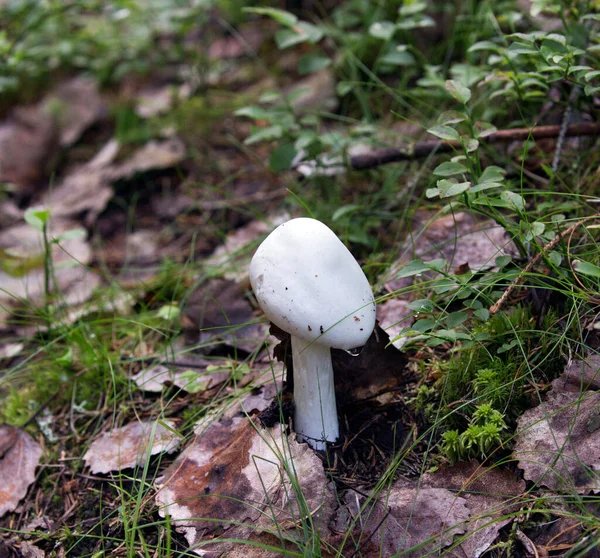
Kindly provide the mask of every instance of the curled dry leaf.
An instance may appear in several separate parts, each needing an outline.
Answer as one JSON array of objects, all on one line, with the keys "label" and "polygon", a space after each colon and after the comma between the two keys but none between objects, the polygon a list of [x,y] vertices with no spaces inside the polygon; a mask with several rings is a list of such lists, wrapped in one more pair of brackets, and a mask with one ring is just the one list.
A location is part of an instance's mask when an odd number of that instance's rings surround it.
[{"label": "curled dry leaf", "polygon": [[575,490],[580,493],[591,490],[600,491],[600,392],[564,392],[552,390],[548,395],[548,399],[537,407],[528,410],[519,418],[517,439],[514,450],[514,455],[518,460],[518,465],[523,471],[526,479],[555,490]]},{"label": "curled dry leaf", "polygon": [[422,480],[422,487],[442,487],[452,491],[465,500],[470,516],[465,525],[465,534],[461,543],[450,551],[448,556],[459,558],[480,558],[496,540],[501,528],[508,524],[512,519],[511,513],[519,509],[519,498],[525,490],[525,482],[516,478],[512,472],[495,468],[481,466],[476,460],[469,463],[461,462],[453,466],[443,466],[433,473],[427,473]]},{"label": "curled dry leaf", "polygon": [[92,160],[68,175],[42,199],[42,205],[49,208],[54,217],[71,217],[87,212],[87,224],[92,224],[97,215],[103,211],[113,195],[112,182],[129,179],[136,174],[171,167],[181,162],[185,156],[185,147],[182,141],[177,138],[171,138],[167,140],[150,142],[136,151],[121,164],[112,164],[121,148],[116,140],[109,141]]},{"label": "curled dry leaf", "polygon": [[469,518],[469,511],[465,499],[444,488],[425,488],[403,481],[398,481],[388,489],[384,489],[380,496],[369,500],[353,491],[346,493],[345,507],[340,510],[336,525],[336,530],[343,533],[349,527],[353,528],[352,546],[348,541],[344,549],[349,555],[358,548],[357,556],[389,556],[400,555],[415,558],[421,558],[426,555],[443,554],[443,549],[452,543],[454,536],[465,532],[464,522]]},{"label": "curled dry leaf", "polygon": [[[29,225],[23,223],[6,229],[0,233],[0,249],[9,255],[6,262],[11,262],[15,270],[0,271],[0,283],[3,287],[0,291],[0,304],[9,305],[16,299],[27,299],[33,302],[39,301],[45,295],[44,278],[44,249],[42,233]],[[83,302],[89,298],[93,290],[99,283],[99,278],[84,266],[91,261],[91,250],[83,232],[82,236],[76,235],[60,240],[51,247],[54,272],[50,287],[61,293],[61,301],[69,305]],[[76,222],[67,220],[53,219],[50,224],[48,234],[50,240],[59,239],[66,233],[80,228]]]},{"label": "curled dry leaf", "polygon": [[84,460],[94,474],[120,470],[144,464],[149,456],[164,452],[170,453],[175,450],[179,443],[179,437],[173,431],[175,425],[174,421],[164,420],[164,424],[152,422],[133,422],[123,427],[114,429],[109,432],[103,434],[93,441],[84,456]]},{"label": "curled dry leaf", "polygon": [[28,434],[24,431],[8,425],[0,425],[0,477],[2,481],[0,485],[0,518],[6,513],[15,510],[18,504],[25,496],[29,486],[35,481],[35,472],[43,452],[41,446]]},{"label": "curled dry leaf", "polygon": [[222,341],[229,345],[250,353],[255,351],[265,339],[267,331],[267,324],[257,324],[249,302],[245,297],[245,289],[240,285],[231,281],[219,279],[211,279],[192,292],[184,309],[183,325],[188,344],[207,344],[212,341]]},{"label": "curled dry leaf", "polygon": [[[197,552],[215,551],[222,552],[228,548],[216,538],[224,531],[227,538],[247,539],[254,531],[293,531],[295,525],[309,514],[318,529],[330,508],[330,497],[321,461],[306,444],[300,444],[284,433],[279,425],[272,429],[261,429],[256,420],[241,416],[236,416],[211,423],[185,452],[172,464],[158,481],[157,502],[162,516],[169,515],[179,530],[183,531],[188,541]],[[299,490],[303,498],[298,499]]]},{"label": "curled dry leaf", "polygon": [[290,219],[289,213],[285,212],[271,217],[264,221],[255,220],[237,229],[227,236],[224,243],[216,249],[206,261],[206,265],[213,267],[215,272],[219,272],[227,280],[243,283],[248,281],[248,270],[251,258],[261,238],[265,236],[272,230],[281,224]]},{"label": "curled dry leaf", "polygon": [[548,393],[547,400],[535,408],[527,410],[519,419],[517,440],[514,453],[519,460],[519,467],[523,469],[525,478],[553,489],[575,490],[582,492],[589,490],[600,490],[600,391],[594,391],[600,384],[600,355],[590,355],[584,361],[576,360],[568,364],[561,376],[552,382],[552,390]]},{"label": "curled dry leaf", "polygon": [[397,273],[409,262],[414,259],[429,261],[440,258],[445,259],[451,270],[467,264],[471,270],[489,269],[494,267],[496,257],[504,255],[516,255],[518,252],[503,228],[490,221],[479,222],[469,213],[461,212],[435,219],[430,222],[431,214],[427,212],[421,212],[416,214],[414,232],[399,249],[399,258],[379,281],[384,281],[389,292],[398,290],[412,284],[412,277],[396,279]]}]

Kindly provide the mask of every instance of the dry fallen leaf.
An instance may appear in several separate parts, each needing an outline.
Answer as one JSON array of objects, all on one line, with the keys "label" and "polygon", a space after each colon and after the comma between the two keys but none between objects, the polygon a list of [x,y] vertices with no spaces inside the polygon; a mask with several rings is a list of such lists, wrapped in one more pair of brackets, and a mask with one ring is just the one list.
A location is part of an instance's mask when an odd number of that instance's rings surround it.
[{"label": "dry fallen leaf", "polygon": [[84,131],[109,112],[99,93],[97,81],[91,78],[77,77],[66,81],[54,89],[43,101],[43,106],[45,111],[55,116],[60,132],[60,143],[64,148],[76,142]]},{"label": "dry fallen leaf", "polygon": [[422,480],[422,487],[436,487],[451,490],[464,499],[470,516],[465,526],[466,531],[463,541],[450,551],[449,555],[458,558],[479,558],[497,539],[500,529],[512,521],[511,513],[519,508],[519,498],[525,490],[525,482],[518,479],[512,472],[495,468],[481,466],[476,460],[469,463],[461,462],[453,466],[443,466],[433,473],[427,473]]},{"label": "dry fallen leaf", "polygon": [[167,140],[150,142],[136,151],[121,164],[112,164],[121,148],[116,140],[109,141],[92,160],[69,174],[41,200],[41,205],[49,208],[53,217],[72,217],[87,212],[86,224],[91,224],[99,213],[103,211],[113,195],[112,183],[130,178],[139,173],[143,173],[150,170],[168,168],[181,162],[185,156],[185,147],[179,138],[171,138]]},{"label": "dry fallen leaf", "polygon": [[572,361],[565,369],[562,375],[552,382],[552,390],[548,393],[546,401],[534,408],[527,410],[519,419],[514,455],[519,461],[519,467],[524,470],[524,478],[553,489],[585,491],[590,490],[600,490],[600,391],[591,391],[598,387],[600,375],[600,356],[592,355],[585,359]]},{"label": "dry fallen leaf", "polygon": [[444,488],[423,488],[405,481],[398,481],[388,489],[384,489],[377,499],[369,500],[353,491],[347,492],[345,500],[345,506],[339,511],[335,530],[342,533],[350,526],[353,530],[344,550],[349,554],[358,549],[357,555],[366,556],[389,556],[400,555],[415,558],[421,558],[426,555],[437,555],[452,543],[454,536],[465,532],[464,522],[470,517],[467,502],[464,498]]},{"label": "dry fallen leaf", "polygon": [[28,434],[24,431],[8,425],[0,425],[0,477],[2,481],[0,485],[0,518],[6,513],[15,510],[20,501],[24,498],[29,486],[35,481],[35,472],[43,452],[41,446]]},{"label": "dry fallen leaf", "polygon": [[[0,271],[0,305],[14,306],[18,299],[26,299],[31,302],[39,302],[45,294],[44,277],[44,250],[42,233],[28,224],[21,223],[0,232],[0,249],[10,256],[15,272]],[[63,234],[79,229],[82,235],[77,234],[63,239],[52,245],[53,279],[50,283],[51,290],[61,293],[60,301],[69,305],[84,302],[90,297],[93,290],[100,282],[98,276],[85,267],[91,261],[91,250],[88,243],[85,239],[86,233],[82,231],[76,222],[66,220],[52,219],[47,233],[50,239],[60,239]]]},{"label": "dry fallen leaf", "polygon": [[416,214],[414,232],[405,242],[399,251],[399,257],[380,280],[390,292],[400,289],[412,284],[412,277],[396,279],[396,274],[409,262],[414,259],[429,261],[440,258],[445,259],[451,270],[468,263],[471,270],[489,269],[494,267],[496,257],[504,255],[517,255],[516,249],[503,228],[490,221],[479,222],[470,214],[463,212],[437,218],[429,222],[430,214],[426,212]]},{"label": "dry fallen leaf", "polygon": [[153,422],[133,422],[123,427],[114,429],[109,432],[104,433],[91,443],[89,448],[84,456],[84,460],[94,474],[120,470],[144,464],[149,456],[164,452],[170,453],[175,450],[179,443],[179,437],[173,431],[175,425],[174,421],[165,420],[161,423]]},{"label": "dry fallen leaf", "polygon": [[[241,415],[212,422],[194,442],[167,470],[157,483],[159,512],[163,517],[168,514],[179,530],[184,532],[189,543],[194,549],[205,548],[202,542],[207,542],[220,553],[228,548],[214,538],[224,532],[227,538],[245,539],[253,532],[265,530],[293,530],[297,522],[310,513],[317,528],[330,510],[330,497],[321,461],[307,445],[297,443],[293,437],[287,437],[279,424],[273,429],[261,429],[256,420]],[[304,497],[300,501],[293,481],[295,476]]]},{"label": "dry fallen leaf", "polygon": [[279,225],[290,219],[289,213],[281,213],[262,221],[255,220],[235,230],[227,236],[224,243],[216,249],[210,257],[206,259],[205,265],[210,266],[214,273],[218,272],[223,278],[240,283],[248,282],[248,269],[253,253],[258,246],[259,240]]}]

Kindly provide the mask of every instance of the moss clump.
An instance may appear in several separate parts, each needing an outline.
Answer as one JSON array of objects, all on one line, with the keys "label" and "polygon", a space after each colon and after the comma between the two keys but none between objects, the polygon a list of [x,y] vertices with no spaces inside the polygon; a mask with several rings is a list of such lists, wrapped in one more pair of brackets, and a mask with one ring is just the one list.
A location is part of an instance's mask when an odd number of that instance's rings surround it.
[{"label": "moss clump", "polygon": [[[561,348],[564,338],[560,333],[555,316],[549,313],[540,326],[535,326],[535,319],[529,307],[515,307],[508,313],[492,317],[485,323],[474,328],[474,336],[485,341],[461,348],[447,361],[437,365],[440,378],[434,386],[438,405],[424,405],[431,422],[443,420],[439,423],[442,428],[442,451],[452,461],[459,459],[486,458],[508,439],[519,415],[530,405],[526,391],[529,386],[546,383],[558,375],[563,366]],[[433,417],[431,411],[436,408],[437,419]]]}]

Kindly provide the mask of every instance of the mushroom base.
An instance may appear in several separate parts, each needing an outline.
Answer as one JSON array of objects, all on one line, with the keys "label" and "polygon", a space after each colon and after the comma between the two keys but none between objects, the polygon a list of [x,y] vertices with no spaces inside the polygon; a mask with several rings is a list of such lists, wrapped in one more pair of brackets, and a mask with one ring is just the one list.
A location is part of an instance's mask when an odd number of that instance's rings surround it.
[{"label": "mushroom base", "polygon": [[294,371],[294,429],[300,439],[307,442],[313,449],[321,450],[325,448],[327,441],[332,442],[339,438],[339,426],[337,414],[331,352],[329,347],[313,342],[307,342],[292,335],[291,340]]}]

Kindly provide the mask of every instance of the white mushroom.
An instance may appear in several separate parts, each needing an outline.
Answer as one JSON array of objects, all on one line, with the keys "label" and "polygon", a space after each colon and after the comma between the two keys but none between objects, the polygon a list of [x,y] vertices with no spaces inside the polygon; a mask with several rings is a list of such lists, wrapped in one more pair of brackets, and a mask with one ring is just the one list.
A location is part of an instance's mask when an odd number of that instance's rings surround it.
[{"label": "white mushroom", "polygon": [[276,228],[257,249],[250,265],[250,279],[253,290],[262,309],[272,322],[291,335],[294,376],[294,429],[298,435],[316,449],[324,449],[326,441],[335,441],[339,436],[339,432],[330,348],[351,349],[364,345],[375,327],[375,303],[370,285],[359,265],[345,246],[327,226],[315,219],[299,218],[287,222]]}]

